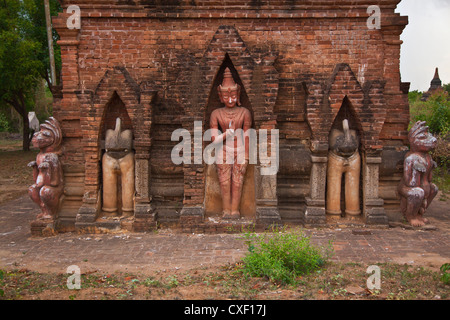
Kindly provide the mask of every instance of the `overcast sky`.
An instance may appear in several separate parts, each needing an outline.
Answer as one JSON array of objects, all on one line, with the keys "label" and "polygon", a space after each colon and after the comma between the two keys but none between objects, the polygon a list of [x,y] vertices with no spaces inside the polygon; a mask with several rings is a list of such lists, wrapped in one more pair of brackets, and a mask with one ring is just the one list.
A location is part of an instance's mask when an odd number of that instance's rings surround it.
[{"label": "overcast sky", "polygon": [[427,91],[434,74],[436,66],[438,67],[441,80],[445,84],[450,83],[450,0],[402,0],[398,6],[396,12],[409,17],[409,23],[406,27],[401,37],[403,41],[401,53],[401,74],[403,82],[411,82],[411,91],[416,90]]}]

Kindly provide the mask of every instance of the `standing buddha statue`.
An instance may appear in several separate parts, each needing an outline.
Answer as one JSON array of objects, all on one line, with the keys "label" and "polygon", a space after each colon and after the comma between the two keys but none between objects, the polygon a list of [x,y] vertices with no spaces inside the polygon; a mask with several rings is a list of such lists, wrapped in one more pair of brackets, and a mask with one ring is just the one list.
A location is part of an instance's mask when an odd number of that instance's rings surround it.
[{"label": "standing buddha statue", "polygon": [[214,110],[210,119],[210,126],[212,133],[212,141],[216,144],[222,144],[222,147],[218,148],[216,154],[216,165],[222,198],[223,219],[240,219],[240,213],[239,209],[241,198],[244,179],[249,160],[249,142],[248,131],[251,127],[252,123],[252,118],[249,110],[241,106],[240,99],[241,88],[233,79],[230,69],[226,67],[222,84],[218,88],[218,92],[220,100],[225,106],[221,108]]}]

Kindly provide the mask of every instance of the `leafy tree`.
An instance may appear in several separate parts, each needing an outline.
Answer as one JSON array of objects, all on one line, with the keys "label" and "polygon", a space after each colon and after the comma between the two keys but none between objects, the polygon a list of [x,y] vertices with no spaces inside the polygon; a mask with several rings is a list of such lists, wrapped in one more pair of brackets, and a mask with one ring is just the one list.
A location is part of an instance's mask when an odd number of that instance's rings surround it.
[{"label": "leafy tree", "polygon": [[426,121],[432,133],[445,135],[450,132],[450,95],[445,91],[440,90],[433,94],[425,101],[416,100],[414,101],[410,100],[411,119],[412,123],[419,121]]},{"label": "leafy tree", "polygon": [[[47,34],[45,14],[45,9],[43,4],[43,0],[32,0],[28,10],[29,18],[32,23],[32,27],[27,32],[30,38],[34,39],[41,44],[41,49],[37,53],[38,59],[43,62],[43,68],[39,71],[43,79],[45,79],[50,90],[54,94],[57,89],[55,88],[58,84],[61,73],[61,52],[60,47],[57,43],[59,36],[55,30],[52,31],[55,61],[56,67],[56,83],[52,83],[50,79],[50,64]],[[50,14],[52,17],[57,15],[62,9],[62,8],[58,0],[50,0]]]},{"label": "leafy tree", "polygon": [[32,108],[32,104],[30,103],[31,91],[36,85],[40,77],[39,70],[43,68],[42,62],[37,58],[37,53],[41,48],[40,44],[36,40],[28,38],[26,32],[29,23],[23,2],[11,0],[4,0],[0,5],[0,72],[1,76],[0,81],[0,99],[15,109],[23,119],[23,150],[29,150],[29,134],[28,111]]},{"label": "leafy tree", "polygon": [[[23,150],[30,150],[30,137],[28,117],[28,112],[32,110],[34,105],[34,93],[39,80],[43,78],[47,80],[50,88],[55,88],[49,81],[48,72],[49,64],[47,39],[46,35],[44,7],[42,2],[38,0],[0,0],[0,102],[14,108],[23,119]],[[59,3],[54,0],[51,7],[55,15],[60,8]],[[60,67],[59,49],[56,45],[55,55],[57,63]],[[55,41],[58,36],[54,35]]]},{"label": "leafy tree", "polygon": [[424,93],[417,90],[416,90],[408,93],[409,102],[412,103],[413,103],[421,99],[423,94]]},{"label": "leafy tree", "polygon": [[450,83],[448,84],[444,84],[443,86],[444,90],[450,94]]}]

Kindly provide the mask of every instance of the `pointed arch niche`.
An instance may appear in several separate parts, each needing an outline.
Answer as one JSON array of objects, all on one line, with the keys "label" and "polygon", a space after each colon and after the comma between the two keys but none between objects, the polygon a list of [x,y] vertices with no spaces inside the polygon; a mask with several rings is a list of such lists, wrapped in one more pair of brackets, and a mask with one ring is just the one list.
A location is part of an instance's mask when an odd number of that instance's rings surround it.
[{"label": "pointed arch niche", "polygon": [[132,122],[125,105],[120,97],[116,91],[114,91],[109,101],[105,106],[100,127],[99,135],[103,148],[103,142],[105,139],[105,134],[108,129],[115,130],[116,121],[117,117],[121,119],[121,126],[122,130],[130,130],[134,133]]},{"label": "pointed arch niche", "polygon": [[124,67],[117,67],[107,70],[94,90],[85,90],[76,92],[80,105],[82,141],[85,157],[85,178],[83,204],[79,209],[75,225],[76,229],[81,230],[95,231],[97,227],[116,228],[122,228],[121,221],[107,224],[98,221],[101,211],[102,200],[101,193],[102,189],[101,162],[103,143],[106,130],[115,128],[116,117],[122,118],[122,129],[130,129],[133,133],[133,148],[135,152],[135,180],[134,223],[136,227],[132,224],[130,228],[138,229],[143,226],[142,221],[148,221],[153,219],[148,189],[150,181],[149,164],[151,141],[150,135],[152,115],[152,101],[156,95],[156,91],[141,89]]},{"label": "pointed arch niche", "polygon": [[[107,130],[116,130],[116,121],[119,117],[121,121],[121,131],[130,130],[134,134],[133,125],[125,105],[115,89],[109,101],[106,105],[104,109],[99,132],[100,142],[100,149],[99,164],[102,169],[103,166],[102,160],[106,151],[105,144],[106,134]],[[100,209],[99,217],[109,217],[117,215],[122,216],[122,175],[118,173],[117,178],[117,213],[111,214]],[[104,172],[100,168],[100,174],[99,181],[102,182]],[[101,192],[105,186],[101,182],[100,187],[100,193]],[[103,196],[101,201],[104,201]]]},{"label": "pointed arch niche", "polygon": [[[348,121],[350,131],[355,131],[357,137],[359,142],[358,149],[358,153],[361,155],[364,149],[364,148],[361,142],[363,139],[363,133],[361,123],[349,98],[345,96],[342,101],[341,107],[334,120],[330,130],[329,138],[334,130],[343,131],[343,121],[346,120]],[[346,205],[345,201],[346,191],[345,179],[346,178],[342,177],[342,182],[340,188],[340,205],[341,211],[343,214],[346,210]],[[362,177],[362,173],[360,170],[359,179],[359,208],[362,212],[363,198]],[[327,187],[325,191],[325,199],[327,199],[328,187],[328,175],[327,178]],[[360,214],[359,216],[353,216],[352,219],[362,218]]]},{"label": "pointed arch niche", "polygon": [[[279,74],[275,68],[274,63],[278,56],[278,52],[269,48],[254,48],[254,56],[250,51],[235,26],[221,25],[217,30],[201,58],[197,59],[190,55],[183,55],[185,69],[180,72],[175,85],[179,102],[184,108],[183,127],[194,137],[194,121],[202,121],[204,130],[209,128],[209,119],[212,111],[221,106],[216,92],[225,68],[229,67],[232,72],[236,82],[240,84],[242,88],[241,103],[251,111],[253,120],[253,126],[258,133],[261,128],[269,131],[277,128],[276,117],[273,111],[278,96]],[[193,224],[201,224],[204,220],[206,209],[209,199],[206,194],[207,188],[206,183],[207,171],[204,164],[195,164],[193,159],[190,164],[184,164],[184,197],[180,220],[181,225],[189,228]],[[276,191],[276,175],[268,176],[261,175],[262,166],[258,163],[254,169],[256,220],[264,224],[268,224],[280,221]]]},{"label": "pointed arch niche", "polygon": [[[254,128],[254,119],[252,107],[244,86],[235,67],[228,54],[226,53],[223,62],[216,75],[211,88],[205,115],[205,129],[210,129],[210,121],[211,113],[216,109],[224,107],[220,101],[217,88],[222,82],[225,69],[229,68],[236,83],[240,85],[241,89],[241,106],[249,110],[252,115],[252,128]],[[216,165],[206,165],[205,196],[205,213],[206,217],[213,216],[221,216],[222,212],[222,205],[220,188]],[[254,219],[256,214],[255,185],[254,172],[255,168],[255,164],[249,164],[244,178],[244,182],[240,206],[241,217]],[[222,128],[219,129],[224,132]]]},{"label": "pointed arch niche", "polygon": [[[346,95],[343,100],[340,108],[334,120],[330,131],[334,129],[343,130],[342,124],[344,119],[348,119],[350,130],[355,130],[360,138],[360,141],[362,140],[363,131],[362,128],[361,123],[349,98]],[[360,146],[359,147],[361,151],[362,146],[360,142]]]},{"label": "pointed arch niche", "polygon": [[366,80],[363,85],[359,82],[349,64],[341,63],[336,65],[335,69],[328,79],[307,84],[309,95],[307,101],[307,120],[310,126],[312,135],[311,144],[311,155],[312,167],[310,179],[310,195],[307,199],[307,206],[304,219],[306,225],[312,226],[326,224],[326,179],[329,145],[328,139],[332,128],[342,124],[342,119],[347,115],[350,119],[351,129],[357,130],[360,137],[360,150],[362,161],[361,204],[364,222],[368,224],[386,225],[388,220],[383,207],[384,203],[378,192],[382,145],[380,141],[380,135],[386,116],[386,103],[384,97],[384,82],[379,80]]}]

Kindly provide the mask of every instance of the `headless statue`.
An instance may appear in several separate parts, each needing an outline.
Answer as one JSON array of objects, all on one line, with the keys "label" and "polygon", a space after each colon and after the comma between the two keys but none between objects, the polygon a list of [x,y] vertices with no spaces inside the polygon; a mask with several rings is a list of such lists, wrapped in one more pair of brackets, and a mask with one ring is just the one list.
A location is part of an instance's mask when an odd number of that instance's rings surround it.
[{"label": "headless statue", "polygon": [[[210,126],[212,133],[212,141],[217,144],[222,143],[223,145],[216,154],[216,165],[222,197],[223,219],[239,219],[241,214],[239,210],[244,179],[249,160],[249,139],[246,131],[251,128],[252,120],[251,115],[249,110],[240,106],[240,86],[236,84],[229,69],[225,69],[223,83],[218,87],[218,91],[220,100],[225,106],[215,110],[211,113]],[[241,135],[236,132],[237,129],[242,129]]]},{"label": "headless statue", "polygon": [[106,151],[102,159],[103,187],[103,202],[102,211],[114,214],[118,213],[119,186],[118,182],[120,176],[121,184],[122,212],[122,216],[131,216],[134,210],[135,176],[135,168],[134,153],[132,149],[133,139],[131,130],[121,130],[121,119],[117,117],[114,131],[110,129],[106,131],[105,146]]},{"label": "headless statue", "polygon": [[327,193],[326,212],[330,215],[341,215],[341,190],[342,176],[345,175],[345,215],[356,216],[361,213],[359,192],[360,181],[361,159],[359,152],[359,140],[356,131],[349,129],[348,119],[343,121],[343,130],[333,129],[330,134],[329,142],[330,148],[327,173]]},{"label": "headless statue", "polygon": [[405,217],[412,226],[417,227],[421,227],[428,223],[428,219],[423,217],[424,213],[438,193],[438,189],[436,185],[432,183],[432,171],[437,165],[428,153],[436,147],[437,139],[430,134],[429,129],[424,122],[417,122],[410,131],[408,137],[410,144],[410,150],[407,154],[404,161],[404,171],[402,179],[399,185],[398,190],[401,200],[401,209]]},{"label": "headless statue", "polygon": [[41,208],[41,212],[36,219],[55,219],[58,211],[60,197],[63,193],[64,186],[63,181],[63,172],[61,164],[59,160],[59,149],[62,139],[62,133],[58,121],[51,116],[45,123],[40,126],[40,131],[34,134],[32,140],[33,147],[41,149],[35,161],[29,163],[28,166],[33,168],[33,176],[35,183],[29,187],[28,193],[31,199]]}]

